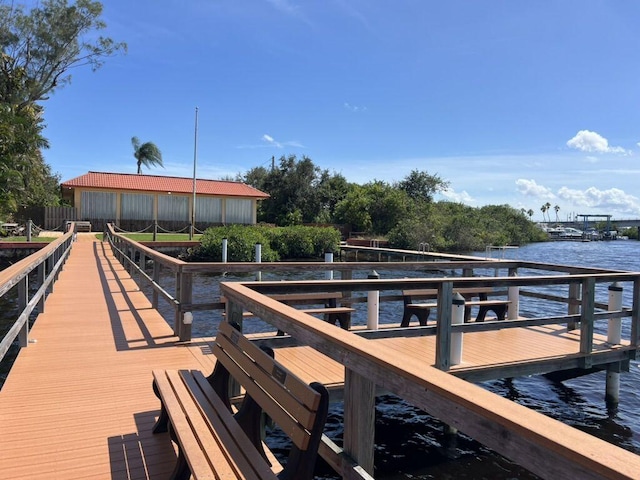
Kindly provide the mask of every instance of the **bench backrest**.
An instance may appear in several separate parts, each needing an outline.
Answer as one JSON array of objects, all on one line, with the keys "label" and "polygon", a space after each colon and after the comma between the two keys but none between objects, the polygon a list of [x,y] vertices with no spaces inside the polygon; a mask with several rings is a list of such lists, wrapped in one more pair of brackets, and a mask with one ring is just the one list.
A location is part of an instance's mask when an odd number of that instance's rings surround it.
[{"label": "bench backrest", "polygon": [[270,297],[281,302],[293,305],[329,304],[330,303],[335,304],[336,300],[342,299],[342,292],[315,292],[313,293],[304,293],[278,294],[270,295]]},{"label": "bench backrest", "polygon": [[[423,298],[436,298],[438,293],[437,289],[414,289],[410,290],[403,290],[402,295],[406,297]],[[454,292],[457,292],[466,297],[475,296],[482,294],[490,294],[494,291],[490,288],[482,287],[470,287],[466,288],[462,288],[454,289]]]},{"label": "bench backrest", "polygon": [[259,348],[244,336],[228,322],[221,322],[214,344],[213,351],[217,358],[216,366],[209,380],[215,390],[231,411],[229,383],[231,376],[243,387],[247,394],[236,416],[238,421],[257,448],[262,451],[260,416],[263,410],[291,440],[293,444],[287,463],[279,478],[312,478],[317,453],[326,420],[328,408],[328,391],[322,384],[315,382],[308,385],[272,358],[273,352],[268,353]]}]

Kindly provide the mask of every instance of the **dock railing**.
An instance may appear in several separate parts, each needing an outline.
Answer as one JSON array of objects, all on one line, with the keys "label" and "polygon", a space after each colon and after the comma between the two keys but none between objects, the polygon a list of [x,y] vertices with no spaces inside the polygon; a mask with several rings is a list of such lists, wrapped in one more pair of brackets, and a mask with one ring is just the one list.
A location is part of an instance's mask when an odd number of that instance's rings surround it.
[{"label": "dock railing", "polygon": [[[443,372],[448,366],[448,350],[452,333],[553,324],[580,321],[580,349],[576,366],[588,367],[591,361],[595,320],[631,316],[631,332],[624,358],[634,358],[638,343],[638,302],[640,290],[640,273],[609,273],[565,276],[395,280],[363,280],[306,282],[222,283],[221,289],[227,300],[227,319],[242,328],[243,312],[248,311],[289,335],[302,345],[308,345],[345,366],[344,405],[344,450],[337,449],[330,443],[321,450],[323,457],[345,478],[359,478],[352,467],[355,463],[369,473],[373,473],[375,392],[378,387],[393,393],[544,478],[633,478],[640,469],[640,457]],[[438,318],[436,327],[421,327],[379,331],[344,331],[275,300],[268,295],[288,292],[397,290],[405,288],[436,288],[438,292]],[[559,286],[580,284],[582,303],[580,313],[548,318],[520,319],[451,325],[452,292],[458,288],[498,286],[506,288],[547,285]],[[373,340],[379,336],[417,334],[426,334],[430,328],[437,336],[436,368],[410,354],[386,348]],[[595,291],[596,283],[633,282],[633,307],[596,313]]]},{"label": "dock railing", "polygon": [[[29,343],[29,316],[37,309],[40,313],[44,311],[46,295],[54,290],[54,284],[69,254],[74,237],[75,224],[71,223],[68,232],[43,248],[0,272],[0,297],[4,296],[13,290],[17,288],[17,316],[12,325],[0,341],[0,360],[2,360],[13,343],[18,337],[20,347],[27,347]],[[36,273],[35,283],[38,289],[31,295],[30,282],[30,276]]]},{"label": "dock railing", "polygon": [[[494,290],[492,294],[496,296],[510,294],[509,289],[515,290],[516,297],[522,302],[524,298],[565,304],[567,313],[565,320],[570,326],[580,321],[580,312],[583,301],[582,280],[578,275],[599,278],[603,275],[608,279],[597,283],[620,281],[618,274],[634,279],[634,274],[602,269],[510,260],[496,260],[465,256],[438,254],[429,261],[407,262],[263,262],[259,264],[247,262],[187,262],[164,254],[115,232],[109,223],[105,231],[105,240],[111,244],[115,256],[139,283],[146,283],[152,287],[152,307],[158,308],[160,299],[164,301],[174,310],[174,333],[185,341],[191,340],[191,325],[185,322],[185,314],[201,311],[223,311],[226,305],[223,299],[210,297],[205,301],[194,301],[193,287],[198,275],[223,274],[227,272],[243,273],[268,272],[328,272],[333,271],[339,273],[339,280],[350,281],[359,271],[363,278],[374,269],[384,277],[386,271],[420,272],[425,276],[439,276],[429,287],[414,287],[419,288],[437,288],[444,277],[455,281],[453,288],[476,287],[487,287]],[[367,297],[352,297],[352,285],[364,285],[361,280],[331,286],[332,291],[342,291],[344,303],[350,305],[367,302]],[[402,280],[394,279],[387,289],[382,288],[379,302],[402,302]],[[464,324],[453,328],[462,331],[485,328],[481,325]],[[407,280],[407,285],[425,285],[426,278]],[[161,279],[165,272],[169,272],[174,281],[163,285]],[[607,305],[594,299],[594,307],[606,310]],[[517,276],[523,273],[533,272],[540,277]],[[290,293],[289,287],[284,286],[283,293]],[[153,265],[147,268],[148,260]],[[620,316],[629,316],[628,311]],[[505,328],[512,324],[504,323]]]}]

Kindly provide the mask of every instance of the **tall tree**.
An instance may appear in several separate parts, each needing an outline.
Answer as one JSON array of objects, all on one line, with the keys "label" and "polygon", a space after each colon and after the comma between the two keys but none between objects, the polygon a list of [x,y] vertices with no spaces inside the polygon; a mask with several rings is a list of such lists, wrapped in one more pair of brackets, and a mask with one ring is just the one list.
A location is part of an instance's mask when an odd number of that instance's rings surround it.
[{"label": "tall tree", "polygon": [[134,151],[134,156],[137,161],[137,173],[141,174],[143,165],[148,168],[157,165],[163,167],[162,155],[160,150],[153,142],[146,142],[141,144],[139,138],[134,135],[131,140]]},{"label": "tall tree", "polygon": [[241,181],[270,194],[270,198],[260,202],[258,220],[279,225],[290,225],[304,223],[326,223],[332,219],[336,205],[346,195],[347,182],[340,174],[332,174],[327,170],[322,170],[314,164],[311,158],[304,156],[299,160],[295,155],[283,156],[268,169],[262,166],[254,168],[241,177]]},{"label": "tall tree", "polygon": [[95,71],[102,65],[104,59],[122,50],[126,50],[126,44],[114,42],[111,38],[101,36],[96,33],[106,28],[106,24],[100,18],[103,8],[100,2],[88,0],[79,0],[70,5],[67,0],[44,0],[26,13],[23,6],[8,0],[0,0],[0,46],[10,61],[2,62],[2,74],[7,75],[19,70],[23,71],[27,79],[21,90],[13,92],[12,101],[20,108],[37,101],[44,100],[56,89],[71,82],[71,76],[68,72],[72,68],[88,65]]},{"label": "tall tree", "polygon": [[554,209],[557,223],[558,221],[559,223],[559,221],[558,213],[560,209],[560,206],[556,205],[555,204]]},{"label": "tall tree", "polygon": [[0,214],[4,217],[13,214],[19,206],[55,205],[59,201],[58,178],[44,161],[41,150],[49,146],[42,133],[44,127],[41,102],[58,88],[70,82],[69,69],[89,64],[95,70],[101,66],[103,59],[125,49],[126,45],[95,34],[107,26],[100,19],[103,7],[98,1],[78,0],[70,6],[66,0],[42,0],[27,12],[23,6],[12,0],[0,0]]},{"label": "tall tree", "polygon": [[400,189],[405,191],[409,197],[415,200],[424,200],[430,203],[433,199],[433,196],[437,193],[448,188],[449,182],[442,179],[437,175],[431,175],[425,171],[421,171],[417,170],[412,170],[410,174],[397,184]]}]

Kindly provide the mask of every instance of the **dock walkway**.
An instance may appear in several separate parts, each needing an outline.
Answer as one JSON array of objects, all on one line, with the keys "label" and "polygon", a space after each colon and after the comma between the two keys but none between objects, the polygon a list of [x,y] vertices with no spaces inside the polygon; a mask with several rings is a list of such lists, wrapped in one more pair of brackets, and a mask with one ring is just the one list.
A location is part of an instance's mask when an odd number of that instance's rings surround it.
[{"label": "dock walkway", "polygon": [[[154,436],[151,432],[160,405],[151,388],[152,369],[198,369],[210,373],[214,359],[207,338],[182,343],[113,255],[109,246],[96,240],[93,234],[79,234],[65,266],[29,336],[35,342],[22,349],[0,393],[0,478],[23,479],[152,479],[169,477],[175,462],[175,452],[166,435]],[[528,348],[528,355],[552,362],[579,349],[579,339],[574,334],[536,328],[498,331],[465,334],[466,361],[450,371],[456,375],[473,377],[478,369],[504,369],[506,365],[526,363],[519,343],[531,345],[531,334],[540,338],[532,341],[541,349]],[[279,348],[275,357],[306,381],[317,380],[337,389],[343,388],[345,366],[307,347]],[[369,348],[374,344],[384,358],[404,359],[402,369],[433,364],[434,337],[407,337],[355,342]],[[612,446],[612,451],[626,460],[610,461],[632,469],[635,463],[627,460],[631,455]],[[599,339],[593,347],[596,351],[605,344]],[[335,336],[348,334],[337,328]],[[320,322],[321,330],[330,327]]]},{"label": "dock walkway", "polygon": [[133,479],[166,478],[175,464],[175,454],[166,436],[152,436],[151,429],[160,405],[151,388],[151,368],[199,368],[209,372],[212,366],[212,358],[195,341],[190,347],[176,346],[177,339],[168,324],[150,304],[123,268],[112,256],[108,245],[95,241],[95,235],[79,235],[67,263],[46,303],[45,312],[39,316],[29,337],[37,341],[21,351],[0,394],[0,454],[0,478],[23,479],[71,479],[90,478]]}]

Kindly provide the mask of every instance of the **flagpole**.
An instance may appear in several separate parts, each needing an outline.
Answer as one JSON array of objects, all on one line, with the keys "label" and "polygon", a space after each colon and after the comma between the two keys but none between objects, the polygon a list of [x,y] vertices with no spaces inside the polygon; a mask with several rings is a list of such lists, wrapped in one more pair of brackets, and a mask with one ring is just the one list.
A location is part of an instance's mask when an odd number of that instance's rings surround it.
[{"label": "flagpole", "polygon": [[190,239],[194,239],[193,238],[195,232],[196,210],[196,175],[197,153],[198,124],[198,107],[195,108],[195,118],[194,141],[194,148],[193,171],[193,196],[192,213],[190,235]]}]

